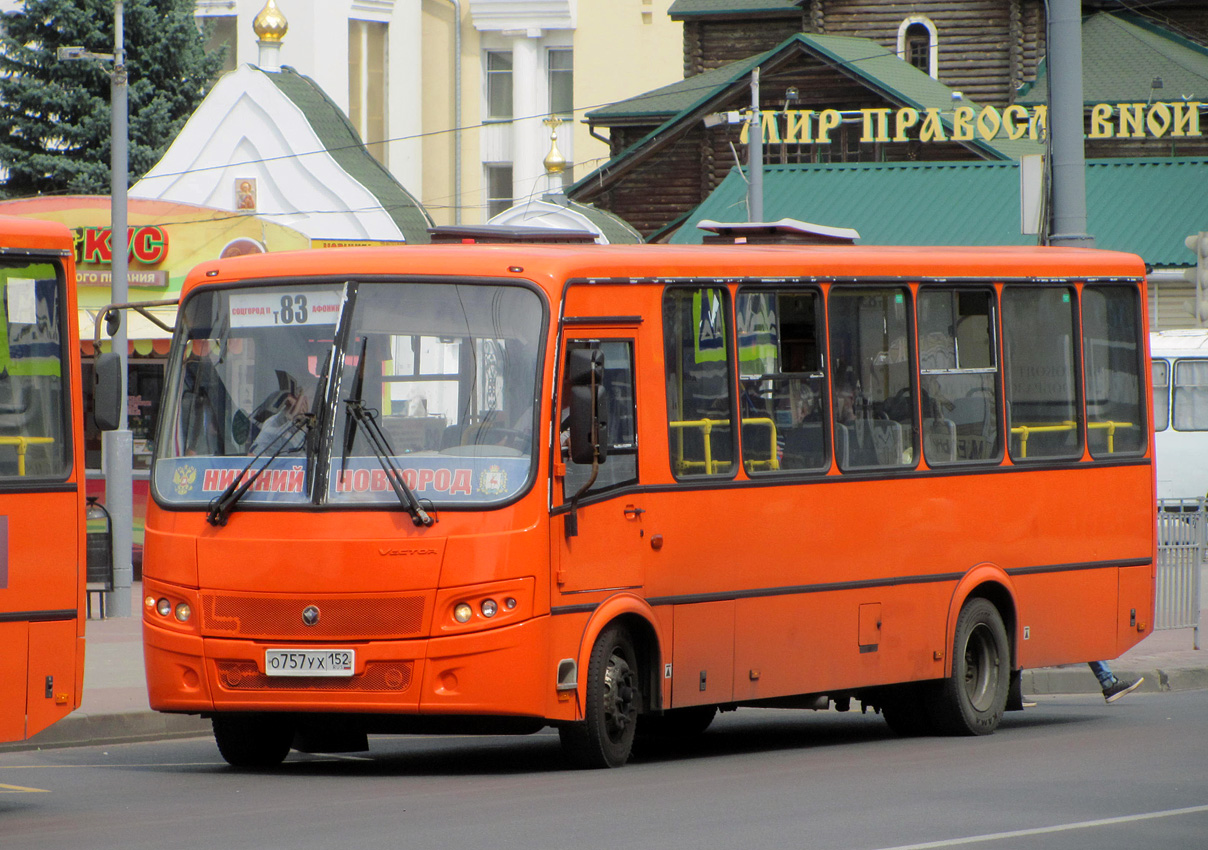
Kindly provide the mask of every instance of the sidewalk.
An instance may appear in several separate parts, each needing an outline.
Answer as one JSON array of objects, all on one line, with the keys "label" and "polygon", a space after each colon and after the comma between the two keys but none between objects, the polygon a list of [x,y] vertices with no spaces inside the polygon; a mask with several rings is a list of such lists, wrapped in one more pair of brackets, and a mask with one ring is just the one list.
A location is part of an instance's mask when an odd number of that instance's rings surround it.
[{"label": "sidewalk", "polygon": [[[160,714],[150,710],[145,686],[141,637],[141,583],[135,583],[132,592],[131,618],[90,619],[85,627],[87,640],[84,693],[80,709],[28,741],[12,744],[0,744],[0,751],[101,744],[210,735],[210,722],[196,717]],[[1110,665],[1120,678],[1144,675],[1143,692],[1208,688],[1208,649],[1193,650],[1193,631],[1189,628],[1154,633]],[[1099,693],[1098,683],[1085,663],[1023,671],[1023,693],[1029,695]],[[1208,636],[1201,635],[1201,646],[1208,646]]]}]

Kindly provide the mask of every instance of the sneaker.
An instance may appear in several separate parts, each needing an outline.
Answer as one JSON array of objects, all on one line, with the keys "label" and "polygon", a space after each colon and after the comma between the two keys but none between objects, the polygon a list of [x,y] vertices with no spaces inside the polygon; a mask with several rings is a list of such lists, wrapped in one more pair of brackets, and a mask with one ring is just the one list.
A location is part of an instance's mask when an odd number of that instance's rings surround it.
[{"label": "sneaker", "polygon": [[1143,683],[1145,677],[1141,677],[1134,681],[1114,679],[1111,685],[1103,689],[1103,695],[1107,703],[1112,703],[1135,690]]}]

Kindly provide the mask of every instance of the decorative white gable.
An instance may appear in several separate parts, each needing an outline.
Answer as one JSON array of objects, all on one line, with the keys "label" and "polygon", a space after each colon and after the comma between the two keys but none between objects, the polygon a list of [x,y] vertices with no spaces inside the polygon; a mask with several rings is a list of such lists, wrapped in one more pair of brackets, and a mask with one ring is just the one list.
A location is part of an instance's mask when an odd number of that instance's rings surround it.
[{"label": "decorative white gable", "polygon": [[[627,223],[605,211],[584,205],[570,203],[562,195],[550,194],[539,200],[531,200],[512,207],[491,218],[487,224],[517,227],[536,227],[560,230],[582,230],[594,234],[597,244],[609,244],[614,241],[629,244],[636,244],[642,241],[641,235]],[[607,223],[607,228],[600,226]]]},{"label": "decorative white gable", "polygon": [[131,197],[167,200],[255,214],[303,233],[315,240],[404,240],[402,232],[375,195],[345,171],[323,145],[304,113],[271,81],[267,73],[251,65],[243,65],[221,78],[197,109],[163,157],[129,192]]}]

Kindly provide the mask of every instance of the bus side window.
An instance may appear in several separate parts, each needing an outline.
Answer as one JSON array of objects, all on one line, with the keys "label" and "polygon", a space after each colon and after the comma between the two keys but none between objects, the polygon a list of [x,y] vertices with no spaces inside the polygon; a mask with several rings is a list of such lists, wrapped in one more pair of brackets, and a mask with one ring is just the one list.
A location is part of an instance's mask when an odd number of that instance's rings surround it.
[{"label": "bus side window", "polygon": [[1208,360],[1197,359],[1176,360],[1174,368],[1173,399],[1173,426],[1176,431],[1201,431],[1208,430]]},{"label": "bus side window", "polygon": [[1155,433],[1166,430],[1169,426],[1170,388],[1170,365],[1168,361],[1155,358],[1152,362],[1152,375],[1154,412],[1153,416]]},{"label": "bus side window", "polygon": [[[634,388],[634,344],[632,340],[567,340],[562,376],[567,374],[570,351],[591,347],[599,349],[604,354],[604,396],[607,407],[607,460],[598,465],[596,478],[586,495],[638,482],[637,455],[636,402]],[[560,450],[567,469],[563,482],[563,496],[568,499],[575,495],[592,476],[592,464],[575,464],[570,456],[567,434],[568,398],[565,384],[560,392],[558,422]]]},{"label": "bus side window", "polygon": [[822,471],[828,468],[825,379],[822,354],[824,345],[820,294],[816,291],[766,290],[743,289],[737,297],[738,354],[741,392],[739,407],[743,463],[748,474],[781,471],[808,470]]},{"label": "bus side window", "polygon": [[836,455],[841,471],[880,467],[911,467],[915,465],[915,393],[909,341],[909,292],[902,287],[872,289],[837,286],[831,289],[829,300],[829,321]]},{"label": "bus side window", "polygon": [[730,315],[728,292],[721,287],[671,287],[664,293],[663,316],[670,460],[676,478],[707,476],[730,476],[734,473],[733,384],[732,354],[729,342]]},{"label": "bus side window", "polygon": [[1075,294],[1072,287],[1006,285],[1003,290],[1002,313],[1009,447],[1012,460],[1023,461],[1081,457],[1082,451],[1075,343]]},{"label": "bus side window", "polygon": [[1000,454],[997,399],[998,379],[993,291],[989,289],[930,289],[920,290],[918,329],[922,400],[922,434],[926,462],[932,466],[954,463],[996,461]]},{"label": "bus side window", "polygon": [[1118,285],[1088,285],[1083,289],[1082,302],[1084,367],[1087,422],[1087,439],[1092,456],[1099,458],[1122,454],[1136,454],[1144,450],[1147,442],[1143,398],[1142,345],[1137,335],[1140,324],[1138,299],[1134,287]]}]

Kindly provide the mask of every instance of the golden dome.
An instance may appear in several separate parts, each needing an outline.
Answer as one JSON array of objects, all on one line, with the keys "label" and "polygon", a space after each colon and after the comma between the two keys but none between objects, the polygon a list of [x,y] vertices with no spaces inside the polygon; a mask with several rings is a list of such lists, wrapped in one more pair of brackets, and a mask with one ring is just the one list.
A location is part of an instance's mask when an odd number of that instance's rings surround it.
[{"label": "golden dome", "polygon": [[262,42],[281,42],[288,29],[288,22],[276,5],[276,0],[267,0],[266,4],[253,21],[253,30]]},{"label": "golden dome", "polygon": [[543,162],[544,168],[548,174],[559,174],[565,170],[567,162],[557,147],[557,127],[564,121],[555,117],[549,117],[542,122],[550,129],[551,148]]}]

